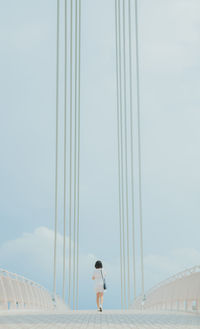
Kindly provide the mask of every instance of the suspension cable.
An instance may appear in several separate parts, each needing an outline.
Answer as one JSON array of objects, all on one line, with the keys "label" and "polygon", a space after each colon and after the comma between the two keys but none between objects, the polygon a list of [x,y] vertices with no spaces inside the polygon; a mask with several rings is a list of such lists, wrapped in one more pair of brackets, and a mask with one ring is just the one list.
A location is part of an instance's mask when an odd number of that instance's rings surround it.
[{"label": "suspension cable", "polygon": [[117,101],[117,128],[118,148],[118,187],[119,197],[118,195],[119,203],[119,223],[120,243],[120,264],[121,284],[121,309],[123,309],[123,277],[122,258],[122,237],[121,208],[121,174],[120,153],[120,134],[119,119],[120,121],[119,114],[119,75],[118,50],[119,52],[118,45],[118,21],[117,17],[118,15],[117,0],[115,0],[115,23],[116,51],[116,81]]},{"label": "suspension cable", "polygon": [[136,297],[136,279],[135,258],[135,227],[134,206],[134,182],[133,153],[133,112],[132,91],[132,42],[132,37],[131,30],[132,26],[131,21],[131,5],[130,0],[128,2],[128,10],[129,14],[128,16],[129,36],[129,80],[130,84],[129,85],[130,89],[129,93],[130,97],[130,125],[131,153],[131,190],[132,210],[132,230],[133,258],[133,288],[134,300]]},{"label": "suspension cable", "polygon": [[79,288],[79,204],[80,176],[80,87],[81,61],[81,0],[79,0],[79,13],[78,22],[79,26],[78,51],[78,165],[77,184],[77,270],[76,275],[77,273],[76,282],[76,309],[78,309]]},{"label": "suspension cable", "polygon": [[75,88],[74,101],[75,106],[74,107],[74,135],[74,233],[73,240],[74,238],[73,258],[73,309],[75,309],[75,298],[76,270],[76,197],[77,189],[76,185],[77,163],[77,0],[75,2],[75,76],[74,83]]},{"label": "suspension cable", "polygon": [[71,0],[71,9],[70,16],[71,14],[70,25],[70,166],[69,170],[70,174],[69,181],[69,278],[68,283],[69,281],[68,290],[68,303],[70,307],[71,299],[71,245],[72,217],[72,209],[71,205],[72,201],[72,91],[73,93],[72,87],[73,89],[72,82],[72,76],[73,52],[72,53],[73,42],[72,37],[73,39],[73,0]]},{"label": "suspension cable", "polygon": [[121,153],[121,180],[122,190],[121,188],[122,196],[122,233],[123,239],[122,237],[123,244],[122,242],[123,248],[123,266],[124,286],[124,306],[126,309],[126,278],[125,249],[125,231],[124,210],[124,180],[123,159],[123,141],[122,116],[122,71],[121,62],[122,64],[121,55],[121,13],[120,0],[118,0],[118,21],[119,41],[119,77],[120,105],[120,133]]},{"label": "suspension cable", "polygon": [[67,0],[65,0],[65,50],[64,55],[65,53],[64,64],[64,215],[63,236],[63,295],[62,293],[64,302],[65,301],[65,297],[66,275],[66,149],[67,139],[66,135],[67,107]]},{"label": "suspension cable", "polygon": [[59,97],[59,20],[60,10],[59,6],[60,6],[59,0],[57,0],[57,31],[56,52],[56,150],[55,171],[55,223],[54,250],[54,281],[53,286],[54,300],[56,296],[56,273],[57,253],[57,236],[58,216],[58,113],[59,105],[58,101]]},{"label": "suspension cable", "polygon": [[135,0],[135,28],[136,48],[136,71],[137,91],[137,103],[138,123],[138,152],[139,172],[139,200],[140,220],[140,240],[141,260],[141,268],[142,288],[142,294],[144,297],[144,272],[143,251],[143,226],[142,205],[142,198],[141,169],[141,134],[140,113],[140,73],[139,52],[139,47],[138,34],[139,36],[138,29],[138,5],[137,0]]},{"label": "suspension cable", "polygon": [[130,304],[130,269],[129,248],[129,218],[128,197],[128,173],[127,152],[127,115],[126,94],[126,40],[125,19],[125,0],[123,0],[123,61],[124,81],[124,85],[123,83],[124,91],[124,128],[125,142],[124,140],[125,148],[125,192],[126,198],[125,196],[126,202],[126,221],[127,233],[126,231],[127,239],[127,287],[128,307]]}]

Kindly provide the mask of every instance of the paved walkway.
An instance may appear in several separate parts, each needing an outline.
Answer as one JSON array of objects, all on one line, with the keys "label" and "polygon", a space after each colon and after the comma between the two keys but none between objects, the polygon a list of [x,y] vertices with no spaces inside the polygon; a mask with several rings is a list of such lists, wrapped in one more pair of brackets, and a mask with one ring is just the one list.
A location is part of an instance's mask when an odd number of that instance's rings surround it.
[{"label": "paved walkway", "polygon": [[200,315],[177,313],[159,313],[159,314],[147,312],[143,313],[128,311],[108,311],[108,310],[98,314],[96,311],[81,311],[69,312],[64,314],[36,313],[29,314],[21,312],[0,313],[0,329],[155,329],[196,329],[200,328]]}]

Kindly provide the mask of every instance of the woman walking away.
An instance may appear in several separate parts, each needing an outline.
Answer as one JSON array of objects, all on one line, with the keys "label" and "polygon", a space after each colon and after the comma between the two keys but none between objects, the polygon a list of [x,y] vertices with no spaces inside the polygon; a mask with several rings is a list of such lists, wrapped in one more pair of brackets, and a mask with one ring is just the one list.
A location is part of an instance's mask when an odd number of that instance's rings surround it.
[{"label": "woman walking away", "polygon": [[103,266],[101,261],[97,260],[95,264],[95,269],[92,277],[92,281],[93,279],[95,283],[96,301],[97,305],[97,310],[101,312],[102,312],[103,308],[103,302],[104,288],[105,290],[104,283],[104,279],[106,275],[105,271],[103,270]]}]

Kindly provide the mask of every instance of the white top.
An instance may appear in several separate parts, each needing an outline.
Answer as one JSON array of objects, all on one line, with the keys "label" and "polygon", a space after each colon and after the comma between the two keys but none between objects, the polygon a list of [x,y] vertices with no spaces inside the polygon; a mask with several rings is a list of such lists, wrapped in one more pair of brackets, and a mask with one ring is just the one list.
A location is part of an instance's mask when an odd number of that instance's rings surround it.
[{"label": "white top", "polygon": [[[104,269],[95,269],[93,275],[95,279],[94,278],[95,287],[95,291],[98,292],[103,292],[104,290],[103,285],[103,278],[104,278],[106,277],[106,271],[105,273]],[[102,279],[102,274],[103,276],[103,277]]]}]

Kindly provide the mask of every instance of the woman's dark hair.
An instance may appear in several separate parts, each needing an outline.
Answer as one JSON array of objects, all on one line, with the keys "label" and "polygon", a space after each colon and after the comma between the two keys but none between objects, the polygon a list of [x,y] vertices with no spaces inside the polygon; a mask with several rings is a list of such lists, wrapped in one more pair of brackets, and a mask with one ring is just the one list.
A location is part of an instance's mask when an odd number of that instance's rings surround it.
[{"label": "woman's dark hair", "polygon": [[96,269],[100,269],[103,268],[102,262],[98,260],[97,262],[96,260],[95,267]]}]

